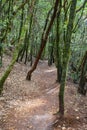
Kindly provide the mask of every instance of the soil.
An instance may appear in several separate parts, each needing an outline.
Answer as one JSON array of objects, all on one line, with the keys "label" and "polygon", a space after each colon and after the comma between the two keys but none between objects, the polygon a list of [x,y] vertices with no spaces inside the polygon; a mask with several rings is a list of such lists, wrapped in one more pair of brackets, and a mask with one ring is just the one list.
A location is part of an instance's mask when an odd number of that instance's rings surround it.
[{"label": "soil", "polygon": [[[77,93],[77,86],[79,85],[76,85],[69,81],[67,81],[65,91],[65,115],[64,119],[59,119],[55,114],[58,110],[58,99],[59,85],[56,81],[56,69],[54,65],[48,68],[47,61],[40,61],[37,68],[33,74],[32,76],[32,80],[27,82],[26,77],[27,73],[30,68],[29,64],[26,65],[22,63],[17,63],[15,64],[13,69],[6,81],[4,85],[4,89],[3,90],[2,95],[0,98],[0,130],[87,130],[87,96],[83,96]],[[3,66],[0,70],[0,78],[9,64],[11,59],[11,57],[10,56],[6,56],[3,60]]]}]

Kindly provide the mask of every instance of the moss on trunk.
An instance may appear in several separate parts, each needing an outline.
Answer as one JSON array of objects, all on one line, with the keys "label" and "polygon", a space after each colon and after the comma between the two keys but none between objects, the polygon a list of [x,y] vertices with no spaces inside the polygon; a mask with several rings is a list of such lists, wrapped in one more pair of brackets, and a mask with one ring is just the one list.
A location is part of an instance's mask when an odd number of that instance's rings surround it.
[{"label": "moss on trunk", "polygon": [[12,70],[17,58],[18,54],[18,49],[19,51],[20,43],[16,48],[13,55],[12,60],[10,64],[3,75],[0,80],[0,95],[2,91],[3,90],[3,86],[7,78]]},{"label": "moss on trunk", "polygon": [[75,16],[75,12],[77,1],[78,0],[73,1],[75,0],[72,0],[71,3],[70,11],[69,20],[67,27],[67,29],[64,42],[63,58],[63,59],[62,74],[60,87],[59,96],[59,112],[62,118],[64,115],[64,93],[66,80],[67,70],[68,64],[70,53],[70,46],[72,33],[74,20]]},{"label": "moss on trunk", "polygon": [[87,51],[86,51],[82,61],[82,63],[81,67],[82,65],[81,70],[81,75],[78,89],[78,92],[82,94],[82,95],[86,95],[87,89],[86,83],[87,81],[87,73],[86,75],[87,71]]}]

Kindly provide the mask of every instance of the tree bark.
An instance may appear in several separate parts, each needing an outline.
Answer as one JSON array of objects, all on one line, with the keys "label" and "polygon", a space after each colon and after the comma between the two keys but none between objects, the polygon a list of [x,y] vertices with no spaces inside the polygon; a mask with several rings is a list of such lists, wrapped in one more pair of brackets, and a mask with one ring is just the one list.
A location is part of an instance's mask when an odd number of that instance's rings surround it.
[{"label": "tree bark", "polygon": [[87,81],[86,73],[87,69],[87,51],[86,51],[82,61],[81,70],[81,75],[78,89],[78,92],[83,95],[86,95],[87,89],[86,83]]},{"label": "tree bark", "polygon": [[60,28],[59,30],[60,26],[60,21],[61,7],[61,3],[60,6],[60,11],[57,16],[57,24],[56,37],[56,58],[57,66],[56,64],[57,70],[57,82],[61,83],[59,82],[61,82],[62,68],[62,64],[61,60],[62,62],[62,57],[60,45]]},{"label": "tree bark", "polygon": [[75,12],[76,8],[77,0],[72,0],[71,3],[70,11],[69,20],[67,27],[67,29],[64,42],[65,42],[64,45],[63,57],[63,61],[62,74],[60,87],[59,96],[59,112],[62,118],[64,115],[64,93],[66,80],[67,70],[69,60],[70,52],[70,45],[72,33],[74,20],[75,16]]}]

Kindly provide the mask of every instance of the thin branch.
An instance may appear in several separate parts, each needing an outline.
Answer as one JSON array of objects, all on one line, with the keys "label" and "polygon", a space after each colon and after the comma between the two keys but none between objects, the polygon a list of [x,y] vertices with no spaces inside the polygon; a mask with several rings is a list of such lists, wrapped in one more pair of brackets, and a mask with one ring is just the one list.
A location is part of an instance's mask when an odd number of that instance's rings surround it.
[{"label": "thin branch", "polygon": [[78,25],[83,15],[84,8],[83,7],[80,17],[79,16],[78,20],[74,28],[73,27],[73,32],[76,32],[76,30],[78,27]]},{"label": "thin branch", "polygon": [[48,23],[50,14],[53,8],[51,8],[47,15],[46,22],[45,20],[45,25],[43,30],[42,39],[44,36],[44,34],[46,30]]},{"label": "thin branch", "polygon": [[84,2],[82,6],[78,9],[76,11],[77,14],[82,8],[84,8],[87,2],[87,0],[84,0]]}]

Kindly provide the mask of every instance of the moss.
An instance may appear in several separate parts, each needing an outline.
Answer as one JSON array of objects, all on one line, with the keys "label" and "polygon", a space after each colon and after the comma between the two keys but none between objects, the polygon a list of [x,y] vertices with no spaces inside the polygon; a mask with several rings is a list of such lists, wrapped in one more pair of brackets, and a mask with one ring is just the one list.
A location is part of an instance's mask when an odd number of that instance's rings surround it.
[{"label": "moss", "polygon": [[19,51],[20,43],[16,48],[14,52],[12,60],[10,64],[3,75],[0,80],[0,95],[2,91],[3,90],[3,86],[6,80],[13,68],[17,58],[18,54],[18,49]]},{"label": "moss", "polygon": [[70,54],[70,45],[72,33],[74,20],[75,12],[77,1],[78,0],[74,1],[72,0],[71,6],[70,9],[69,22],[68,22],[66,34],[64,42],[63,58],[63,59],[62,74],[60,87],[59,96],[59,111],[62,116],[64,116],[64,96],[65,86],[66,80],[67,70]]}]

